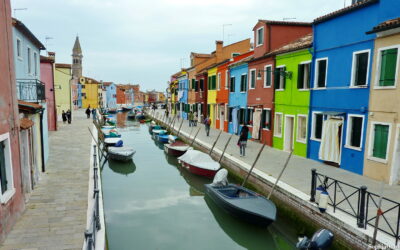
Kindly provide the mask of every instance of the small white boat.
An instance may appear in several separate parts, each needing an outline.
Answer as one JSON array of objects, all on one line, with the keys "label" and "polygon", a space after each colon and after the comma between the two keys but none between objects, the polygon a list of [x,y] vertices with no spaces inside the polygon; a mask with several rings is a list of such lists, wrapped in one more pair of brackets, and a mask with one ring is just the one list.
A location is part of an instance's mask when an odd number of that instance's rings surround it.
[{"label": "small white boat", "polygon": [[167,132],[167,130],[161,129],[156,129],[152,130],[152,133],[157,135],[166,134]]},{"label": "small white boat", "polygon": [[114,129],[117,127],[110,125],[106,125],[102,126],[102,129]]},{"label": "small white boat", "polygon": [[131,147],[127,147],[123,146],[125,147],[108,147],[108,152],[109,158],[118,161],[127,161],[131,160],[136,151]]},{"label": "small white boat", "polygon": [[115,137],[113,138],[105,138],[104,141],[105,145],[108,146],[114,146],[118,141],[122,141],[121,138]]}]

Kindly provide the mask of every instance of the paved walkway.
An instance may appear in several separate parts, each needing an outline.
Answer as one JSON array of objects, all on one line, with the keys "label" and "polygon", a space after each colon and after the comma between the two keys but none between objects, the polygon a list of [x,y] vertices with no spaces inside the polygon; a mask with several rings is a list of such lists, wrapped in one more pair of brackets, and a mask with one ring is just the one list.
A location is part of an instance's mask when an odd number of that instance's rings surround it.
[{"label": "paved walkway", "polygon": [[7,237],[0,249],[82,249],[86,224],[88,189],[89,165],[89,159],[91,138],[87,127],[92,124],[91,120],[84,118],[84,111],[80,110],[74,113],[74,119],[71,125],[59,123],[59,130],[55,132],[51,132],[49,136],[50,152],[50,156],[46,168],[46,173],[42,173],[40,181],[33,191],[26,206],[26,210]]}]

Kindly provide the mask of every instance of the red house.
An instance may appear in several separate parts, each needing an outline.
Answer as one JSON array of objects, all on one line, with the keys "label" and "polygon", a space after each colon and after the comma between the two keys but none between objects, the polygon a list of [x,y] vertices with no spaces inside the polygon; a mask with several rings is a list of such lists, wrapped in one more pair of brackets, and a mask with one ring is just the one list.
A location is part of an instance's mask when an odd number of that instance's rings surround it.
[{"label": "red house", "polygon": [[[261,120],[260,130],[258,134],[258,138],[253,138],[272,147],[272,138],[274,106],[274,89],[273,82],[275,66],[275,56],[268,56],[268,53],[288,43],[306,35],[312,32],[312,24],[303,22],[269,21],[271,20],[259,20],[253,29],[254,35],[254,58],[248,64],[250,80],[249,84],[247,101],[249,109],[254,109],[254,113],[261,114]],[[251,76],[255,77],[255,83],[252,87],[251,80]],[[249,130],[253,131],[251,125]]]},{"label": "red house", "polygon": [[40,69],[41,75],[40,73],[41,80],[45,85],[45,92],[47,107],[47,112],[48,130],[53,131],[57,130],[57,116],[55,100],[54,81],[54,73],[55,53],[53,52],[48,52],[49,57],[44,56],[40,56]]}]

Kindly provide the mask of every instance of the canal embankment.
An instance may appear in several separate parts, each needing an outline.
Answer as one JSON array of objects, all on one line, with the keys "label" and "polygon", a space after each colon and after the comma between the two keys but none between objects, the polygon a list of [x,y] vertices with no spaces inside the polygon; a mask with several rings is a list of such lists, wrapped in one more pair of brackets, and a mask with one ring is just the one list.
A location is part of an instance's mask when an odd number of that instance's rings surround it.
[{"label": "canal embankment", "polygon": [[[273,195],[273,199],[279,207],[279,212],[292,219],[296,219],[305,232],[313,231],[317,228],[324,227],[333,231],[336,237],[336,246],[340,248],[347,247],[351,248],[370,249],[373,235],[373,226],[377,209],[377,199],[376,194],[380,193],[380,182],[314,161],[293,155]],[[221,163],[239,178],[243,178],[251,167],[262,144],[249,140],[246,152],[246,157],[240,157],[237,143],[238,137],[215,129],[211,129],[209,138],[205,133],[204,126],[198,122],[198,127],[189,127],[188,121],[170,116],[167,120],[164,114],[164,110],[155,110],[147,113],[161,123],[167,126],[184,140],[191,143],[195,136],[194,146],[205,152],[209,152],[213,148],[211,154],[217,161],[225,150]],[[265,146],[248,182],[261,193],[268,194],[271,187],[275,182],[289,153]],[[398,221],[400,208],[399,203],[398,186],[384,185],[384,198],[382,208],[385,216],[381,220],[377,236],[378,243],[395,249],[396,239],[398,232]],[[316,170],[314,174],[315,185],[325,182],[329,188],[330,204],[324,214],[320,212],[316,203],[309,200],[313,197],[312,190],[312,169]],[[367,187],[367,191],[362,198],[362,186]],[[365,202],[360,204],[360,199]]]}]

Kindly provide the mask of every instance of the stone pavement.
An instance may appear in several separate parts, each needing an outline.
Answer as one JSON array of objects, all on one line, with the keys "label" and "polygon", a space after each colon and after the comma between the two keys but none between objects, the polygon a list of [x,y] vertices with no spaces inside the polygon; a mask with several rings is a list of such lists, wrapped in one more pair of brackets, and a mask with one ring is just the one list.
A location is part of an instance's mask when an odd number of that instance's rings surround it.
[{"label": "stone pavement", "polygon": [[92,120],[85,117],[84,110],[74,111],[72,125],[59,123],[58,131],[50,132],[49,136],[50,154],[46,167],[46,172],[42,173],[40,181],[31,194],[24,213],[14,226],[12,230],[8,235],[6,239],[0,247],[1,250],[12,249],[82,249],[86,225],[88,190],[88,185],[91,137],[87,127],[92,125]]}]

